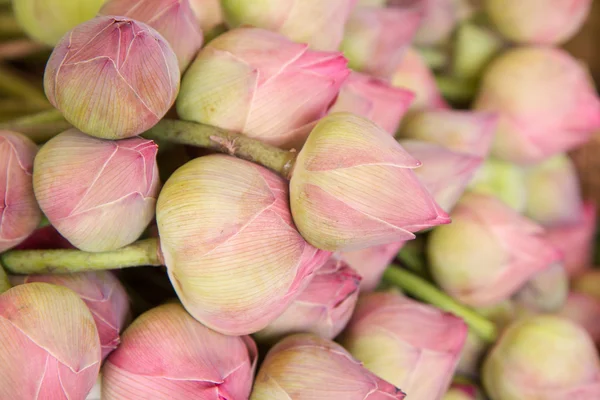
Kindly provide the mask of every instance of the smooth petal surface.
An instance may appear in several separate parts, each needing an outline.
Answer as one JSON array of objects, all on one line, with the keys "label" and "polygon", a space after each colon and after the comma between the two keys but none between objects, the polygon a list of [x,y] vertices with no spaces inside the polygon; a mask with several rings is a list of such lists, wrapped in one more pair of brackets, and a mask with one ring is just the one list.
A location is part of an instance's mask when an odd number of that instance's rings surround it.
[{"label": "smooth petal surface", "polygon": [[167,400],[181,400],[193,398],[211,400],[228,400],[248,398],[258,355],[255,343],[248,337],[225,336],[211,330],[192,318],[180,304],[171,303],[154,308],[138,317],[124,333],[122,344],[109,357],[103,369],[102,393],[104,399],[113,400],[129,398]]},{"label": "smooth petal surface", "polygon": [[207,33],[222,23],[224,19],[220,0],[189,0],[191,7],[194,12],[202,30]]},{"label": "smooth petal surface", "polygon": [[361,292],[370,291],[374,290],[379,283],[386,268],[396,256],[406,242],[398,242],[389,244],[371,247],[360,250],[340,253],[340,258],[350,265],[353,269],[357,271],[362,278],[360,285]]},{"label": "smooth petal surface", "polygon": [[32,174],[33,162],[37,152],[37,146],[27,137],[18,133],[0,130],[0,253],[17,245],[23,241],[35,230],[41,219],[41,212],[34,195]]},{"label": "smooth petal surface", "polygon": [[264,167],[228,156],[212,155],[192,160],[174,173],[161,191],[157,205],[157,218],[162,250],[171,281],[186,309],[197,319],[211,328],[226,334],[245,334],[255,332],[263,328],[280,315],[308,283],[315,270],[327,260],[329,254],[307,244],[297,231],[291,218],[289,207],[287,182]]}]

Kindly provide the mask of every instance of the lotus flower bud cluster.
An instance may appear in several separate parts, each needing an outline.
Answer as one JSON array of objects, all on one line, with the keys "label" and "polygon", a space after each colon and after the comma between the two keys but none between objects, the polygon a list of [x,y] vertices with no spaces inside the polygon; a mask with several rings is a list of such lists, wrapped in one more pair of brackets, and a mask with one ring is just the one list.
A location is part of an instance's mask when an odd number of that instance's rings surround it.
[{"label": "lotus flower bud cluster", "polygon": [[[352,114],[334,113],[324,118],[316,125],[298,156],[290,183],[291,208],[295,223],[303,237],[314,246],[330,251],[352,251],[374,246],[414,239],[413,232],[449,222],[447,215],[435,202],[412,170],[420,165],[419,161],[410,156],[389,134],[368,120]],[[411,205],[404,208],[401,204]]]},{"label": "lotus flower bud cluster", "polygon": [[67,34],[55,47],[46,67],[44,79],[45,92],[52,105],[59,109],[70,123],[83,132],[93,136],[109,139],[125,138],[140,134],[155,125],[166,113],[173,104],[179,90],[180,73],[177,58],[168,42],[157,31],[142,23],[126,17],[105,16],[96,18],[79,25]]},{"label": "lotus flower bud cluster", "polygon": [[16,18],[27,34],[36,40],[50,46],[56,45],[66,33],[72,29],[77,25],[95,17],[105,0],[13,0],[13,7]]},{"label": "lotus flower bud cluster", "polygon": [[181,400],[195,398],[216,400],[225,399],[247,399],[252,386],[252,381],[257,359],[257,347],[249,336],[226,336],[211,330],[192,318],[180,304],[170,303],[150,310],[138,317],[124,333],[122,343],[108,358],[103,368],[102,399],[115,400],[130,398],[166,399]]},{"label": "lotus flower bud cluster", "polygon": [[316,269],[322,266],[329,256],[329,252],[318,250],[307,243],[295,228],[289,208],[287,182],[266,168],[232,157],[221,155],[211,155],[192,160],[179,169],[169,178],[160,194],[157,205],[157,220],[161,241],[161,248],[171,281],[182,303],[190,314],[207,326],[219,332],[236,335],[252,333],[264,328],[284,312],[310,281]]},{"label": "lotus flower bud cluster", "polygon": [[97,330],[92,315],[82,300],[70,289],[45,283],[33,283],[17,286],[0,295],[0,386],[0,399],[56,399],[60,398],[83,399],[93,387],[100,368],[101,358],[101,348]]},{"label": "lotus flower bud cluster", "polygon": [[270,350],[259,371],[249,400],[276,400],[286,398],[297,400],[343,399],[348,400],[401,400],[406,397],[402,390],[378,377],[366,369],[341,346],[333,342],[312,334],[299,334],[286,337]]},{"label": "lotus flower bud cluster", "polygon": [[183,80],[181,93],[177,101],[177,111],[183,119],[212,125],[239,132],[273,145],[286,147],[301,146],[309,131],[306,127],[325,115],[330,105],[337,95],[342,84],[349,74],[345,58],[338,52],[320,52],[308,50],[307,45],[294,43],[279,34],[256,28],[239,28],[225,33],[209,43],[199,54],[190,67]]},{"label": "lotus flower bud cluster", "polygon": [[370,7],[357,7],[352,14],[345,28],[345,33],[341,48],[347,58],[352,69],[386,79],[390,78],[402,60],[419,26],[422,16],[418,6],[410,5],[386,8]]},{"label": "lotus flower bud cluster", "polygon": [[423,18],[414,38],[415,44],[422,46],[429,46],[442,44],[448,40],[458,21],[459,15],[459,2],[455,0],[424,0],[422,5],[423,9]]},{"label": "lotus flower bud cluster", "polygon": [[222,23],[224,19],[220,0],[189,0],[190,5],[195,14],[201,28],[204,32],[208,32],[212,30]]},{"label": "lotus flower bud cluster", "polygon": [[0,130],[0,253],[17,245],[23,241],[35,230],[41,219],[41,212],[34,196],[32,172],[33,168],[33,162],[37,152],[37,147],[30,139],[21,134],[13,132]]},{"label": "lotus flower bud cluster", "polygon": [[486,390],[492,400],[513,400],[534,399],[547,400],[590,399],[600,398],[600,361],[592,340],[582,327],[565,319],[554,316],[538,316],[520,320],[509,326],[486,358],[483,367],[483,382]]},{"label": "lotus flower bud cluster", "polygon": [[493,61],[484,74],[480,90],[474,106],[478,110],[495,112],[500,117],[492,151],[494,157],[521,164],[530,164],[539,162],[551,156],[568,150],[587,141],[595,130],[600,129],[600,100],[584,67],[563,50],[543,47],[524,47],[507,51]]},{"label": "lotus flower bud cluster", "polygon": [[488,158],[477,172],[473,180],[469,190],[473,192],[492,196],[498,199],[519,213],[524,213],[527,207],[528,197],[527,177],[526,170],[522,167],[513,163],[492,158]]},{"label": "lotus flower bud cluster", "polygon": [[569,288],[568,276],[562,263],[558,262],[551,265],[544,270],[535,275],[519,290],[515,296],[515,301],[520,305],[530,311],[544,313],[556,312],[561,309],[567,300]]},{"label": "lotus flower bud cluster", "polygon": [[288,334],[306,332],[314,333],[324,338],[333,339],[343,330],[352,314],[357,300],[361,277],[344,262],[331,258],[327,263],[318,269],[308,285],[288,308],[275,320],[264,329],[254,335],[260,341],[274,342]]},{"label": "lotus flower bud cluster", "polygon": [[69,274],[47,275],[31,275],[24,277],[16,277],[12,279],[12,283],[27,284],[38,282],[44,282],[50,284],[62,286],[72,290],[85,302],[93,316],[99,334],[102,351],[102,359],[106,358],[110,352],[117,348],[120,342],[120,334],[126,323],[129,316],[129,301],[126,291],[120,282],[112,273],[101,271],[99,272],[86,272]]},{"label": "lotus flower bud cluster", "polygon": [[154,216],[154,209],[159,187],[158,169],[156,163],[157,146],[154,142],[140,138],[133,138],[117,141],[106,141],[90,137],[73,128],[58,135],[46,143],[36,157],[33,176],[35,194],[42,210],[56,229],[78,249],[95,252],[113,250],[131,243],[139,237]]},{"label": "lotus flower bud cluster", "polygon": [[438,228],[432,232],[427,248],[432,277],[447,293],[464,303],[476,307],[492,306],[510,297],[535,275],[560,259],[560,253],[543,238],[543,229],[535,223],[520,215],[500,201],[490,196],[468,193],[454,209],[452,215],[452,224]]},{"label": "lotus flower bud cluster", "polygon": [[278,32],[295,42],[306,43],[315,50],[330,51],[337,50],[343,38],[344,27],[352,10],[358,0],[270,0],[262,1],[258,4],[251,1],[221,0],[226,21],[230,27],[238,27],[242,25],[249,25]]},{"label": "lotus flower bud cluster", "polygon": [[163,38],[167,40],[178,59],[179,68],[183,73],[202,45],[203,41],[203,35],[194,12],[190,6],[189,0],[108,0],[100,10],[99,15],[116,15],[131,18],[137,21],[145,23],[156,30]]},{"label": "lotus flower bud cluster", "polygon": [[342,87],[334,105],[330,108],[330,113],[339,112],[347,112],[362,116],[370,120],[375,123],[390,134],[394,135],[398,129],[401,119],[408,109],[414,97],[414,95],[408,90],[393,87],[385,81],[362,74],[354,72],[347,79]]},{"label": "lotus flower bud cluster", "polygon": [[342,339],[343,346],[367,368],[378,376],[401,388],[409,396],[418,400],[424,399],[441,400],[449,386],[467,336],[467,326],[461,319],[425,304],[421,304],[395,293],[370,293],[360,298],[355,312]]},{"label": "lotus flower bud cluster", "polygon": [[564,43],[578,32],[589,13],[593,0],[528,0],[524,1],[514,0],[484,0],[483,4],[486,12],[496,28],[507,38],[516,42],[546,45]]},{"label": "lotus flower bud cluster", "polygon": [[383,273],[387,267],[397,255],[406,242],[403,241],[399,242],[371,247],[360,250],[345,252],[340,252],[340,258],[350,265],[353,269],[357,271],[362,278],[360,285],[361,292],[370,291],[374,290],[381,280]]}]

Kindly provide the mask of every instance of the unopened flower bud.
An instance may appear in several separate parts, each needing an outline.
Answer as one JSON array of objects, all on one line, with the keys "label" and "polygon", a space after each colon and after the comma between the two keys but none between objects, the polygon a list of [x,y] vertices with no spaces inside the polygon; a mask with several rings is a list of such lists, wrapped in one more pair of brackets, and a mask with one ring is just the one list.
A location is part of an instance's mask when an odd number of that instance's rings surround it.
[{"label": "unopened flower bud", "polygon": [[[291,208],[295,223],[303,237],[314,246],[329,251],[353,251],[369,247],[413,239],[414,232],[440,224],[449,223],[447,215],[436,203],[412,170],[421,164],[405,151],[392,136],[370,121],[356,115],[345,113],[333,113],[322,119],[313,130],[297,158],[290,183]],[[411,205],[405,208],[402,204]]]},{"label": "unopened flower bud", "polygon": [[134,242],[142,233],[154,216],[154,209],[159,188],[158,171],[156,163],[157,145],[153,142],[139,137],[116,141],[108,141],[90,137],[72,128],[53,138],[44,145],[35,159],[34,177],[34,190],[41,208],[54,227],[78,249],[95,252],[113,250]]},{"label": "unopened flower bud", "polygon": [[550,313],[555,312],[562,308],[567,299],[569,288],[569,282],[567,274],[562,263],[558,262],[552,264],[544,270],[539,272],[535,275],[516,293],[515,298],[516,303],[521,306],[530,311],[538,313]]},{"label": "unopened flower bud", "polygon": [[360,291],[362,292],[374,290],[381,280],[385,270],[396,256],[405,243],[404,241],[371,247],[360,250],[345,252],[340,252],[340,258],[349,264],[353,269],[357,271],[362,278],[360,285]]},{"label": "unopened flower bud", "polygon": [[13,9],[18,22],[28,35],[38,41],[50,46],[55,46],[65,34],[79,24],[95,17],[105,0],[12,0]]},{"label": "unopened flower bud", "polygon": [[178,59],[179,68],[183,73],[202,45],[203,41],[203,35],[194,12],[190,6],[189,0],[108,0],[100,10],[99,15],[116,15],[129,18],[145,23],[156,30],[163,38],[167,40]]},{"label": "unopened flower bud", "polygon": [[249,25],[278,32],[295,42],[306,43],[316,50],[332,51],[337,50],[342,40],[344,32],[344,27],[357,0],[330,0],[326,1],[318,0],[263,0],[258,4],[252,1],[228,0],[221,0],[226,21],[231,27],[238,27],[242,25]]},{"label": "unopened flower bud", "polygon": [[224,19],[220,0],[189,0],[191,8],[194,12],[202,30],[202,31],[206,33],[212,30],[222,23]]},{"label": "unopened flower bud", "polygon": [[539,162],[551,156],[571,149],[587,141],[595,130],[600,129],[600,100],[584,67],[564,50],[545,47],[523,47],[510,50],[496,58],[486,70],[479,93],[474,105],[475,109],[497,113],[499,120],[491,155],[501,159],[521,164],[530,164]]},{"label": "unopened flower bud", "polygon": [[270,350],[257,375],[250,400],[277,400],[287,398],[297,400],[320,400],[333,399],[356,400],[401,400],[405,398],[404,392],[370,372],[357,361],[340,345],[312,334],[297,334],[285,338]]},{"label": "unopened flower bud", "polygon": [[101,348],[97,330],[92,315],[83,301],[70,289],[45,283],[33,283],[17,286],[0,295],[0,341],[3,345],[0,349],[0,399],[84,399],[94,385],[100,368],[101,358]]},{"label": "unopened flower bud", "polygon": [[147,311],[135,320],[123,334],[122,343],[108,358],[103,368],[102,399],[111,400],[119,400],[132,398],[147,399],[169,399],[180,400],[193,398],[214,400],[245,399],[250,393],[257,357],[257,347],[249,336],[226,336],[211,330],[192,318],[180,304],[170,303]]},{"label": "unopened flower bud", "polygon": [[417,31],[414,40],[415,44],[422,46],[429,46],[441,44],[448,40],[450,35],[453,31],[458,21],[458,14],[459,10],[456,0],[424,0],[422,5],[423,9],[423,18]]},{"label": "unopened flower bud", "polygon": [[155,125],[166,113],[173,104],[179,90],[180,73],[176,56],[167,41],[156,31],[143,23],[125,17],[105,16],[88,21],[71,30],[56,46],[47,64],[44,79],[45,92],[50,102],[61,111],[66,119],[78,129],[92,136],[109,139],[118,139],[138,135]]},{"label": "unopened flower bud", "polygon": [[292,42],[280,34],[256,28],[238,28],[221,35],[203,48],[186,73],[182,82],[182,89],[177,101],[177,110],[182,119],[213,125],[225,129],[236,131],[276,146],[292,147],[303,144],[307,134],[302,128],[324,116],[350,72],[345,58],[339,52],[321,52],[308,50],[307,45]]},{"label": "unopened flower bud", "polygon": [[535,223],[520,215],[500,201],[490,196],[470,193],[463,198],[454,209],[452,215],[452,224],[435,229],[431,234],[428,243],[427,251],[433,278],[445,291],[465,304],[476,307],[490,306],[507,299],[520,289],[534,275],[560,259],[560,253],[543,238],[543,229]]},{"label": "unopened flower bud", "polygon": [[289,334],[306,332],[316,334],[324,338],[333,339],[343,330],[351,316],[355,306],[358,295],[361,277],[344,262],[332,258],[318,269],[308,285],[283,313],[264,329],[256,333],[255,337],[261,341],[274,342]]},{"label": "unopened flower bud", "polygon": [[354,357],[363,362],[365,367],[380,377],[399,387],[415,399],[440,400],[448,388],[458,362],[460,352],[466,339],[468,330],[466,324],[459,318],[428,305],[416,302],[398,294],[390,293],[371,293],[360,297],[356,310],[342,338],[342,344]]},{"label": "unopened flower bud", "polygon": [[0,253],[12,248],[25,240],[37,227],[41,219],[41,212],[34,195],[32,174],[33,162],[37,152],[37,146],[27,137],[19,133],[0,130]]},{"label": "unopened flower bud", "polygon": [[564,305],[557,314],[578,324],[586,330],[596,345],[600,344],[600,299],[588,294],[573,291],[570,292]]},{"label": "unopened flower bud", "polygon": [[190,314],[210,328],[226,334],[237,335],[252,333],[264,328],[284,312],[310,281],[315,270],[324,264],[330,253],[315,249],[300,236],[293,223],[288,202],[288,183],[281,177],[261,166],[226,155],[211,155],[192,160],[176,171],[164,185],[157,202],[157,220],[162,251],[171,281],[181,301]]},{"label": "unopened flower bud", "polygon": [[492,196],[498,199],[519,213],[523,213],[526,208],[528,199],[526,170],[522,167],[512,163],[492,158],[488,158],[477,172],[471,184],[469,190],[473,192]]}]

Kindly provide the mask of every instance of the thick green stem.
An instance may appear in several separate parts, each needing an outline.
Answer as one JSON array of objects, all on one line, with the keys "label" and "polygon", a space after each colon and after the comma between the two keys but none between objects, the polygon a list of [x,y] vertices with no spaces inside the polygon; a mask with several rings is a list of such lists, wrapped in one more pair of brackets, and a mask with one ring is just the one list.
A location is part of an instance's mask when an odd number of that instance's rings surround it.
[{"label": "thick green stem", "polygon": [[35,114],[16,119],[0,124],[0,130],[10,130],[22,133],[37,143],[42,143],[50,139],[60,133],[72,127],[64,118],[59,110],[53,109]]},{"label": "thick green stem", "polygon": [[456,315],[462,318],[473,331],[484,340],[491,343],[495,341],[497,337],[497,329],[494,323],[483,317],[468,307],[457,302],[449,296],[428,282],[406,270],[392,264],[384,273],[384,280],[389,283],[399,287],[407,293],[423,301],[431,304]]},{"label": "thick green stem", "polygon": [[117,269],[138,266],[159,266],[163,264],[159,251],[158,239],[145,239],[117,250],[95,253],[69,249],[51,250],[18,250],[10,251],[0,255],[0,263],[9,273],[16,274],[65,273]]},{"label": "thick green stem", "polygon": [[46,98],[45,93],[18,73],[7,67],[0,65],[0,92],[4,93],[8,95],[23,99],[33,104],[38,105],[41,107],[50,108],[52,107]]},{"label": "thick green stem", "polygon": [[215,150],[224,153],[257,163],[277,172],[283,176],[289,178],[297,154],[293,151],[284,150],[266,144],[241,134],[224,130],[213,126],[184,121],[164,119],[142,136],[150,139],[163,140]]},{"label": "thick green stem", "polygon": [[1,266],[0,267],[0,294],[10,289],[11,285],[5,272]]}]

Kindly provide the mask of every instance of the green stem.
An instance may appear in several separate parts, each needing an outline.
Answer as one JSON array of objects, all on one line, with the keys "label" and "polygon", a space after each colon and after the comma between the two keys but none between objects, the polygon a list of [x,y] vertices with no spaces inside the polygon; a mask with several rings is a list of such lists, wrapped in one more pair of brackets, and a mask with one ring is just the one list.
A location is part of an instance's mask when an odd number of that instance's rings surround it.
[{"label": "green stem", "polygon": [[0,91],[7,95],[12,96],[26,100],[31,103],[46,108],[50,108],[51,106],[42,90],[37,87],[28,80],[21,76],[20,74],[5,66],[0,65]]},{"label": "green stem", "polygon": [[10,130],[22,133],[26,135],[36,143],[42,143],[57,135],[59,133],[72,127],[64,118],[59,110],[53,109],[23,117],[0,124],[0,130]]},{"label": "green stem", "polygon": [[409,241],[400,251],[397,256],[398,261],[399,261],[405,266],[412,271],[416,273],[421,276],[426,275],[426,269],[422,259],[421,258],[419,253],[419,249],[414,246],[411,246]]},{"label": "green stem", "polygon": [[215,150],[224,153],[257,163],[277,172],[283,176],[289,179],[297,153],[293,151],[284,150],[266,144],[241,134],[224,130],[213,126],[184,121],[164,119],[142,136],[150,139],[163,140]]},{"label": "green stem", "polygon": [[49,250],[13,250],[0,255],[0,263],[9,273],[16,274],[65,273],[116,269],[139,266],[158,266],[163,265],[159,252],[159,246],[158,239],[145,239],[117,250],[95,253],[71,249]]},{"label": "green stem", "polygon": [[385,272],[383,279],[389,283],[399,287],[407,293],[423,301],[431,304],[456,315],[462,318],[473,331],[484,340],[491,343],[495,341],[497,337],[497,330],[495,324],[483,317],[468,307],[457,302],[449,296],[428,282],[406,270],[392,264]]},{"label": "green stem", "polygon": [[11,285],[5,272],[1,266],[0,267],[0,294],[10,289]]}]

